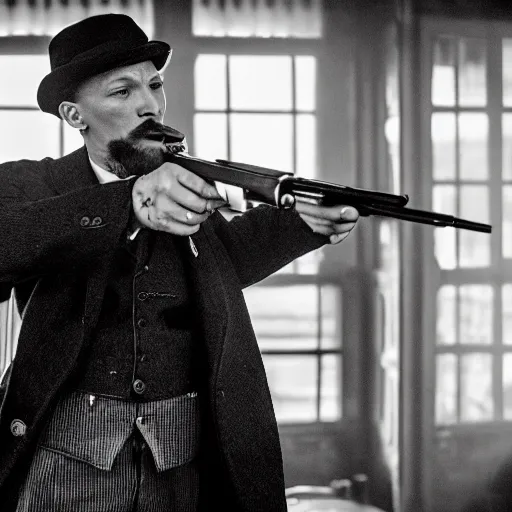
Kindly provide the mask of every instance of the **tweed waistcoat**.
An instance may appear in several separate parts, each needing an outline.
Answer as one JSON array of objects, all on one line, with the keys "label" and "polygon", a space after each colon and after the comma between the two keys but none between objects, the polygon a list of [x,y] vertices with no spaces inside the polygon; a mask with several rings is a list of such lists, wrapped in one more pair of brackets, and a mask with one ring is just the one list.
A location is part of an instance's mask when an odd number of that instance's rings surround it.
[{"label": "tweed waistcoat", "polygon": [[99,319],[88,348],[71,383],[71,388],[96,395],[143,401],[160,400],[183,395],[197,390],[195,379],[198,373],[200,346],[196,331],[195,310],[182,258],[183,245],[171,235],[141,230],[134,241],[128,241],[117,249],[109,277]]}]

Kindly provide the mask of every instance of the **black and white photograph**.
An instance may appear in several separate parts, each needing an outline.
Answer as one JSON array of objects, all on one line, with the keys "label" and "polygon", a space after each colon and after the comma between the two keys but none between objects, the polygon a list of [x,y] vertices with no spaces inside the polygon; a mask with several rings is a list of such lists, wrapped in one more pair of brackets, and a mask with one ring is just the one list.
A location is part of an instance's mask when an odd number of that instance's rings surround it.
[{"label": "black and white photograph", "polygon": [[0,0],[0,512],[512,512],[512,4],[504,0]]}]

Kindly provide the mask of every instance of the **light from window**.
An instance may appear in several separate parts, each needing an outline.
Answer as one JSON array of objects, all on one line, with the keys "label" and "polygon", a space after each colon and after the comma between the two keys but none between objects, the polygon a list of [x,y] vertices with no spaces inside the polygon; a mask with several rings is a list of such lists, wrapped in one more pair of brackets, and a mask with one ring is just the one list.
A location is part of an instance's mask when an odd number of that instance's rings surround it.
[{"label": "light from window", "polygon": [[456,295],[457,287],[449,285],[444,285],[439,290],[437,296],[437,322],[436,326],[437,338],[437,343],[440,345],[453,345],[458,341],[457,316],[457,297]]},{"label": "light from window", "polygon": [[50,64],[48,56],[44,55],[0,55],[0,106],[21,106],[25,107],[30,106],[37,107],[37,89],[44,76],[50,72]]},{"label": "light from window", "polygon": [[0,162],[4,162],[24,158],[38,160],[48,156],[58,158],[60,154],[59,120],[53,116],[36,111],[27,111],[7,110],[0,113],[0,121]]},{"label": "light from window", "polygon": [[293,125],[294,119],[291,114],[247,114],[233,113],[230,117],[231,160],[239,162],[244,162],[265,167],[269,167],[286,172],[293,172],[294,168],[293,161]]},{"label": "light from window", "polygon": [[462,180],[485,180],[489,178],[488,167],[488,115],[483,113],[461,113],[458,118],[459,128],[460,174],[459,178]]},{"label": "light from window", "polygon": [[487,59],[486,50],[486,41],[481,39],[471,38],[461,38],[459,42],[459,105],[472,107],[481,106],[485,106],[487,102],[486,79],[486,63]]},{"label": "light from window", "polygon": [[438,354],[436,360],[436,424],[447,425],[456,423],[458,419],[457,408],[457,355],[445,353],[447,354]]},{"label": "light from window", "polygon": [[275,0],[271,2],[264,0],[225,0],[221,2],[214,0],[193,0],[192,7],[192,31],[194,36],[219,37],[253,37],[266,38],[270,37],[285,38],[320,38],[322,34],[322,0]]},{"label": "light from window", "polygon": [[492,346],[494,341],[493,325],[494,311],[494,297],[492,285],[471,285],[467,284],[456,287],[452,285],[443,285],[439,290],[437,296],[437,346],[444,351],[453,350],[454,345],[465,346],[466,350],[471,346],[480,346],[480,352],[459,353],[441,353],[437,355],[436,392],[436,420],[438,424],[450,424],[459,421],[469,422],[491,420],[494,416],[494,406],[492,388],[492,354],[481,351],[483,345]]},{"label": "light from window", "polygon": [[508,420],[512,420],[512,353],[506,353],[503,357],[503,365],[502,369],[503,381],[503,415],[504,419]]},{"label": "light from window", "polygon": [[512,39],[508,38],[504,38],[502,41],[502,74],[503,104],[506,108],[512,106]]},{"label": "light from window", "polygon": [[512,181],[512,114],[508,113],[504,113],[502,116],[502,176],[502,180]]},{"label": "light from window", "polygon": [[509,283],[502,286],[502,337],[504,345],[512,345],[512,284]]},{"label": "light from window", "polygon": [[456,51],[456,43],[455,39],[448,37],[443,37],[436,40],[434,47],[434,58],[432,74],[432,103],[437,106],[455,106],[455,73]]},{"label": "light from window", "polygon": [[297,285],[290,286],[254,286],[246,289],[244,293],[258,342],[267,371],[267,375],[277,417],[280,422],[335,421],[341,417],[341,293],[337,287],[330,285]]},{"label": "light from window", "polygon": [[63,139],[64,145],[63,150],[63,154],[68,154],[84,145],[84,140],[78,129],[73,128],[69,126],[66,122],[63,122]]},{"label": "light from window", "polygon": [[198,110],[226,110],[228,106],[227,101],[227,82],[226,84],[227,73],[226,69],[227,63],[227,55],[218,55],[210,54],[208,55],[199,55],[196,60],[195,65],[195,108]]},{"label": "light from window", "polygon": [[[195,106],[193,152],[197,157],[213,160],[221,158],[296,173],[299,177],[317,178],[316,66],[316,58],[309,55],[234,55],[202,54],[197,57],[195,64]],[[294,273],[311,274],[317,272],[323,256],[322,250],[317,250],[299,259],[282,269],[279,273]]]},{"label": "light from window", "polygon": [[492,355],[487,353],[474,353],[461,355],[461,392],[460,401],[461,405],[460,416],[460,421],[469,422],[488,421],[493,419],[494,413],[494,399],[492,389]]},{"label": "light from window", "polygon": [[456,117],[454,113],[441,113],[437,112],[432,114],[431,123],[432,152],[433,156],[433,176],[435,180],[455,180],[456,176]]}]

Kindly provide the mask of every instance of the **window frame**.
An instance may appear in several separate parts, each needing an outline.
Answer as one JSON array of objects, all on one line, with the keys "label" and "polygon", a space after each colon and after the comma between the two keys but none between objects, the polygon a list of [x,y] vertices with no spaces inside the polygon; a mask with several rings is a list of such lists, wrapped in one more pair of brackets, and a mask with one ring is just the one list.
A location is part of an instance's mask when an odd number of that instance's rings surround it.
[{"label": "window frame", "polygon": [[[321,137],[322,130],[321,117],[325,107],[319,100],[321,94],[320,67],[325,45],[324,39],[278,38],[269,38],[247,37],[248,38],[195,36],[191,32],[190,36],[193,46],[193,56],[190,52],[188,56],[194,64],[198,56],[206,54],[227,55],[288,55],[292,57],[296,56],[305,55],[314,57],[317,63],[316,70],[317,75],[316,86],[316,106],[314,113],[316,118],[317,142],[317,178],[328,180],[333,178],[322,175],[322,155],[332,153]],[[343,341],[340,340],[339,349],[332,352],[340,355],[341,361],[341,391],[340,418],[334,421],[320,421],[319,413],[321,406],[321,358],[323,354],[331,352],[321,350],[311,351],[310,355],[316,358],[318,371],[317,375],[316,404],[317,417],[316,421],[279,422],[279,428],[292,429],[316,425],[335,426],[345,419],[346,390],[344,385],[346,377],[345,367],[344,334],[346,326],[342,324],[341,329]],[[343,298],[343,287],[340,283],[338,276],[330,276],[320,263],[317,275],[290,273],[278,273],[255,285],[264,287],[269,286],[311,284],[328,284],[339,288]],[[270,351],[262,350],[262,355],[270,354],[286,356],[300,355],[305,352],[299,349],[276,353]],[[293,104],[290,113],[294,116],[298,112]],[[189,145],[192,155],[194,151],[193,139]],[[193,104],[193,113],[201,113],[205,110],[197,110]],[[230,113],[229,97],[226,113]],[[344,319],[342,310],[339,318]],[[229,138],[229,121],[228,123],[228,140]],[[296,152],[294,147],[294,162]]]}]

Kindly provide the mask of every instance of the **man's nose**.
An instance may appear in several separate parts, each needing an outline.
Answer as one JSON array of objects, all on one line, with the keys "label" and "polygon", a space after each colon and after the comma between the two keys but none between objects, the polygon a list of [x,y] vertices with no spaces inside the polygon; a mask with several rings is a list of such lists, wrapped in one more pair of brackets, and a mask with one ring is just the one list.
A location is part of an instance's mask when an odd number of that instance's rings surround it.
[{"label": "man's nose", "polygon": [[140,117],[151,116],[160,116],[162,113],[162,106],[151,90],[146,90],[141,93],[140,103],[138,107],[138,114]]}]

